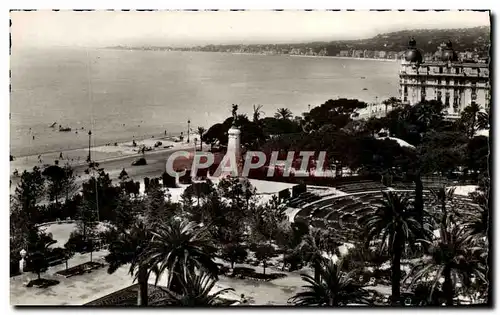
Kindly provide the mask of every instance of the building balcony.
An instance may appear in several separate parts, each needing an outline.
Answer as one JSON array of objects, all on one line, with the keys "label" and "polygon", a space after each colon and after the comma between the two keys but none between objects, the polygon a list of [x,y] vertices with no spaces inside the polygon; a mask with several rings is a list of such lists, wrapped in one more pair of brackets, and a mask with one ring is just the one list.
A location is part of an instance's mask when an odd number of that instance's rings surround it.
[{"label": "building balcony", "polygon": [[402,70],[399,72],[400,76],[417,77],[427,76],[432,77],[448,77],[473,78],[482,78],[489,79],[489,74],[474,74],[458,73],[460,74],[452,73],[447,73],[425,72],[409,72]]},{"label": "building balcony", "polygon": [[401,82],[400,80],[400,85],[413,86],[428,87],[443,88],[447,88],[451,89],[458,88],[470,89],[474,88],[484,90],[489,90],[489,86],[485,85],[485,86],[466,84],[454,84],[448,83],[450,84],[443,83],[437,84],[439,83],[424,82],[426,83],[416,82]]}]

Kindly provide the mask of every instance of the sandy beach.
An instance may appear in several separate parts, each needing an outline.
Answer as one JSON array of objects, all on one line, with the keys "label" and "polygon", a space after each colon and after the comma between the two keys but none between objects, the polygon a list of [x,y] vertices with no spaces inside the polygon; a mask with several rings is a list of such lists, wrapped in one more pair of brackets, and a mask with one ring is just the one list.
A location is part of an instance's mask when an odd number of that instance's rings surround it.
[{"label": "sandy beach", "polygon": [[[194,151],[194,139],[199,137],[191,137],[190,144],[185,140],[182,142],[176,142],[171,138],[158,138],[136,141],[136,146],[132,146],[132,141],[120,143],[116,145],[110,145],[98,146],[91,148],[91,152],[92,160],[99,163],[99,167],[104,169],[109,175],[112,180],[116,180],[122,169],[126,170],[130,177],[136,181],[142,181],[144,177],[153,177],[160,176],[165,170],[165,162],[172,153],[179,150]],[[76,149],[67,151],[44,153],[46,154],[27,156],[18,158],[10,162],[10,177],[11,181],[10,194],[14,193],[16,187],[21,177],[13,175],[16,169],[20,174],[25,170],[31,170],[34,166],[38,166],[42,168],[53,164],[57,159],[61,166],[67,164],[71,165],[75,173],[77,185],[79,185],[90,177],[84,172],[87,167],[86,161],[88,154],[88,149]],[[132,166],[132,162],[141,157],[145,157],[147,161],[147,165],[139,166]],[[143,147],[152,149],[143,153],[138,151]],[[162,146],[154,147],[158,141],[162,142]],[[195,149],[199,150],[200,146],[198,141]],[[206,150],[208,146],[204,145],[202,149]],[[61,153],[64,159],[59,159]]]}]

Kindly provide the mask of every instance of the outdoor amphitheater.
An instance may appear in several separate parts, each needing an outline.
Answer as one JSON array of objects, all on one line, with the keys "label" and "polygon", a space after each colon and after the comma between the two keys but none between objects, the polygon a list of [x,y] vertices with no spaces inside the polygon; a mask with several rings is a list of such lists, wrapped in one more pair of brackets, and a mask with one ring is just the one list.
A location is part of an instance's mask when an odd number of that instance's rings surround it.
[{"label": "outdoor amphitheater", "polygon": [[[415,197],[415,185],[411,183],[397,183],[387,186],[372,180],[356,180],[346,183],[338,184],[324,192],[314,186],[302,186],[302,192],[293,194],[287,205],[295,211],[289,211],[291,221],[302,221],[316,228],[331,230],[340,243],[349,243],[358,238],[362,230],[358,220],[368,213],[374,211],[383,199],[383,191],[389,191],[406,195],[413,204]],[[466,215],[476,210],[478,206],[468,197],[469,193],[474,191],[477,186],[472,185],[458,186],[451,182],[445,182],[440,178],[428,178],[423,181],[423,195],[424,209],[432,215],[441,213],[441,206],[434,195],[433,190],[440,188],[445,184],[447,188],[455,188],[454,198],[447,204],[448,208],[461,214]]]}]

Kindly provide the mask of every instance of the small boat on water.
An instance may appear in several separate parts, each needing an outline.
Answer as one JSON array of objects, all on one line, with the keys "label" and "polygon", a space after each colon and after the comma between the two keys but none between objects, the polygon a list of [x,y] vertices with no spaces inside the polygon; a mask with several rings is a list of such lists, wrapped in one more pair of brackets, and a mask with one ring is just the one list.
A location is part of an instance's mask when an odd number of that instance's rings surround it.
[{"label": "small boat on water", "polygon": [[59,131],[62,132],[70,132],[71,130],[71,128],[69,127],[59,127]]},{"label": "small boat on water", "polygon": [[367,88],[363,88],[363,91],[369,90]]},{"label": "small boat on water", "polygon": [[362,76],[361,79],[366,79],[366,77]]},{"label": "small boat on water", "polygon": [[55,128],[55,127],[57,123],[58,122],[54,122],[54,123],[50,125],[50,128]]}]

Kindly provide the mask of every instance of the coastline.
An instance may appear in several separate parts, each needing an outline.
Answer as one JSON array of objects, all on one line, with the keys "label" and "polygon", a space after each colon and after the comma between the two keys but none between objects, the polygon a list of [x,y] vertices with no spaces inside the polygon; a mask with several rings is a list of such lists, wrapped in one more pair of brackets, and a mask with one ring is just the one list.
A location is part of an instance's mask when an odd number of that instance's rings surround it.
[{"label": "coastline", "polygon": [[401,60],[397,59],[392,59],[372,58],[363,58],[351,57],[331,56],[319,56],[301,55],[289,55],[287,56],[295,57],[299,57],[318,58],[327,58],[338,59],[355,60],[359,60],[376,61],[393,62],[397,62]]},{"label": "coastline", "polygon": [[[92,146],[90,151],[93,161],[100,162],[137,156],[137,158],[142,156],[140,149],[141,147],[152,148],[145,151],[146,154],[153,153],[160,153],[166,151],[185,149],[193,146],[196,136],[191,137],[192,141],[188,144],[186,140],[175,142],[174,137],[166,136],[165,137],[151,138],[140,140],[136,139],[136,146],[133,146],[131,141],[117,143],[117,145],[102,145]],[[58,160],[61,166],[68,164],[75,167],[87,164],[86,159],[90,150],[88,148],[81,148],[55,151],[19,157],[15,157],[14,161],[10,161],[10,174],[16,169],[20,172],[31,169],[35,166],[45,166],[54,164],[54,160]],[[161,146],[154,147],[155,143],[159,141],[163,142]],[[59,158],[62,153],[63,159]]]},{"label": "coastline", "polygon": [[174,52],[207,53],[229,54],[234,55],[242,55],[265,56],[271,56],[294,57],[317,58],[347,59],[352,60],[363,60],[376,61],[393,62],[397,62],[401,60],[399,59],[370,58],[347,57],[337,56],[329,56],[307,55],[285,54],[275,54],[259,53],[237,52],[210,51],[188,50],[150,50],[152,49],[122,48],[107,47],[99,49],[119,50],[128,51],[140,51],[163,52]]}]

